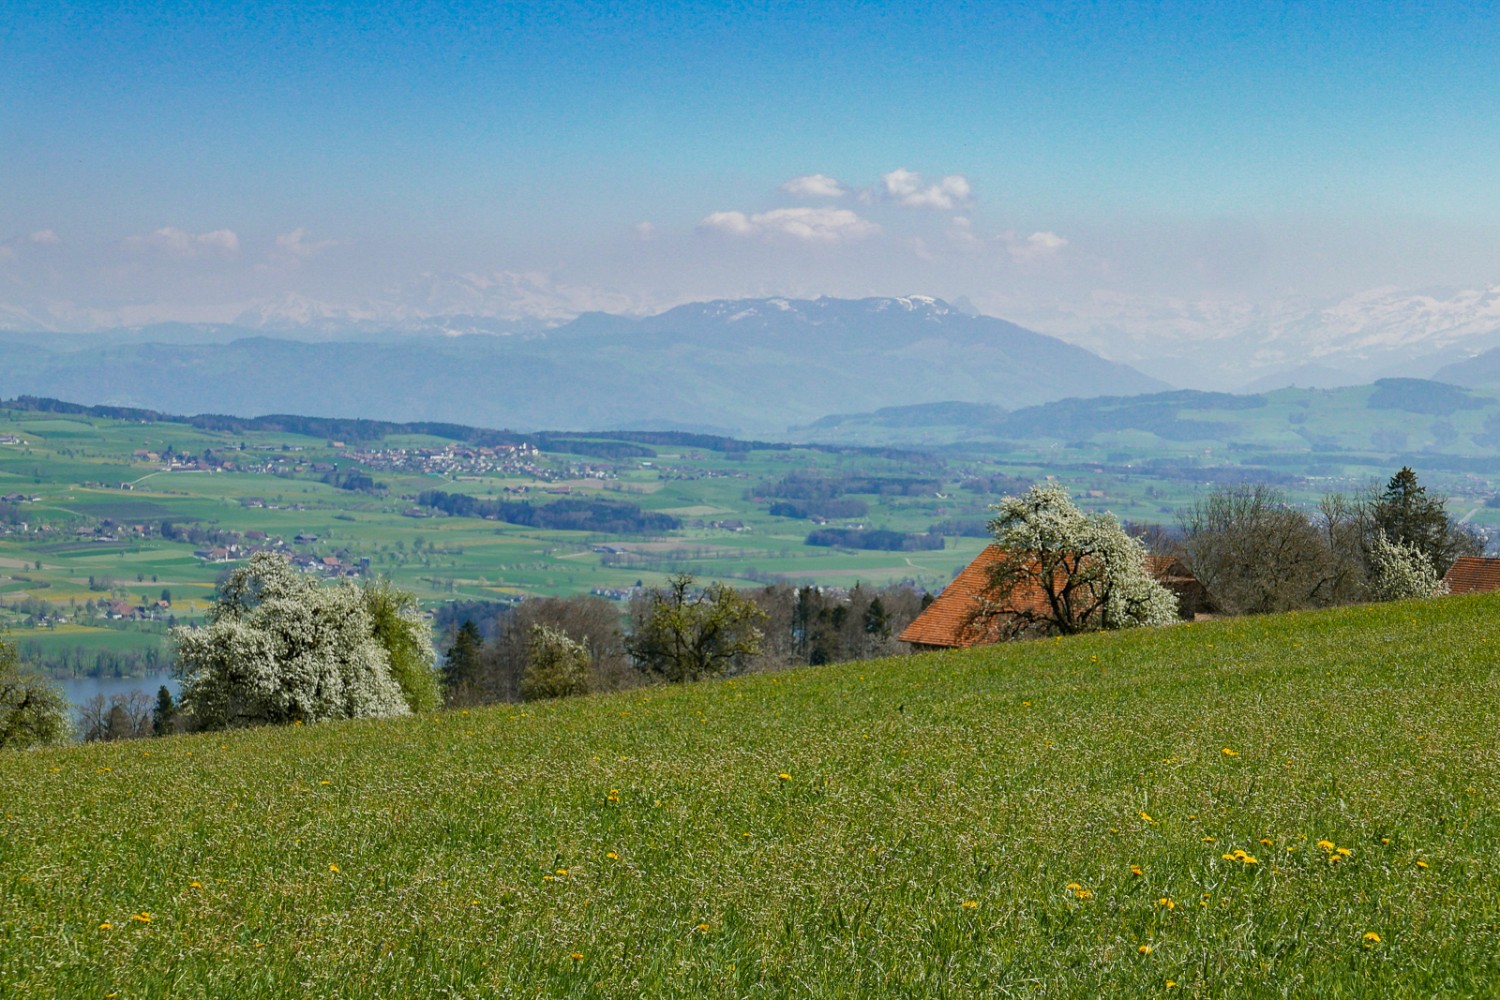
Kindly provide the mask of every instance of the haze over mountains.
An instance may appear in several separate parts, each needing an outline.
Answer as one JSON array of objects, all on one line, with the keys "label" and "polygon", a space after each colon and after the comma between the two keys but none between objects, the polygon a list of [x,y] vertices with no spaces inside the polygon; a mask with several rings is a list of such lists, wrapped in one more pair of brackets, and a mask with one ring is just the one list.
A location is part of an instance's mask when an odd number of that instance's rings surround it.
[{"label": "haze over mountains", "polygon": [[1470,289],[1412,290],[1379,288],[1328,300],[1297,298],[1262,304],[1232,301],[1097,296],[1080,303],[1026,316],[1032,325],[1182,387],[1230,391],[1264,391],[1288,386],[1329,387],[1364,384],[1383,377],[1432,377],[1441,369],[1500,346],[1500,285]]},{"label": "haze over mountains", "polygon": [[[1381,377],[1470,378],[1454,367],[1500,346],[1500,285],[1465,289],[1418,290],[1379,288],[1331,299],[1292,298],[1260,303],[1226,299],[1096,295],[1021,314],[1023,325],[1130,367],[1173,387],[1226,391],[1265,391],[1287,386],[1324,387],[1365,384]],[[300,341],[361,340],[392,342],[409,336],[534,335],[599,323],[590,313],[633,317],[639,331],[659,327],[683,331],[685,322],[718,322],[693,312],[704,303],[687,304],[652,317],[647,300],[556,283],[541,273],[428,273],[358,304],[334,304],[291,293],[218,312],[230,322],[126,324],[118,313],[0,304],[0,330],[50,335],[41,345],[65,350],[86,342],[68,334],[84,333],[107,342],[226,343],[255,334]],[[850,313],[834,321],[826,307],[820,319],[808,313],[809,324],[859,323]],[[977,313],[962,296],[948,311]],[[882,400],[881,406],[919,400]],[[984,397],[973,401],[1011,403]],[[745,302],[806,301],[762,299]],[[952,392],[944,398],[970,399]]]},{"label": "haze over mountains", "polygon": [[555,328],[498,336],[406,336],[377,340],[295,340],[266,337],[235,327],[146,329],[88,337],[0,336],[0,395],[36,394],[78,401],[195,412],[261,413],[284,412],[407,420],[441,420],[520,429],[697,429],[772,436],[832,413],[959,399],[1016,407],[1072,396],[1127,395],[1166,389],[1166,383],[1072,345],[994,318],[967,314],[938,299],[917,296],[901,298],[791,300],[782,298],[694,302],[645,319],[592,312]]}]

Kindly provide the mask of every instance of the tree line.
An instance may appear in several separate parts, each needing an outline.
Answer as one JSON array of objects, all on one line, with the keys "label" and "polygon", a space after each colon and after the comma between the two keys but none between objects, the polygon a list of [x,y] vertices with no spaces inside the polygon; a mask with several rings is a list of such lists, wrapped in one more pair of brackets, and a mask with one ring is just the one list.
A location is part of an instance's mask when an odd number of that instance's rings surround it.
[{"label": "tree line", "polygon": [[583,531],[612,534],[656,534],[681,528],[680,520],[670,515],[646,511],[627,501],[603,499],[565,499],[539,505],[526,501],[486,500],[463,494],[431,490],[418,494],[418,504],[455,516],[486,518],[534,528]]},{"label": "tree line", "polygon": [[498,611],[486,621],[465,617],[446,645],[442,671],[446,704],[464,706],[623,689],[657,681],[679,682],[750,671],[769,670],[899,653],[895,637],[924,608],[925,595],[907,586],[874,588],[858,585],[845,593],[781,583],[743,592],[718,583],[698,588],[690,576],[678,575],[665,586],[638,594],[624,618],[611,603],[599,597],[537,598]]},{"label": "tree line", "polygon": [[1426,596],[1439,592],[1442,577],[1458,556],[1483,554],[1486,542],[1481,532],[1448,516],[1444,502],[1429,495],[1411,467],[1402,467],[1379,492],[1325,495],[1311,513],[1293,507],[1281,490],[1261,483],[1214,489],[1180,513],[1177,537],[1157,539],[1157,547],[1180,555],[1208,591],[1221,613],[1258,614],[1366,601]]}]

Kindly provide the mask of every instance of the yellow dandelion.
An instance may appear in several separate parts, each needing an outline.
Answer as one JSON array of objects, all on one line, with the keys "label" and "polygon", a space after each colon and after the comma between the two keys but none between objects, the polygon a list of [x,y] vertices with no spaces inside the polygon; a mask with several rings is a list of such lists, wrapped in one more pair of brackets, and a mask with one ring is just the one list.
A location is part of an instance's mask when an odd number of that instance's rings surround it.
[{"label": "yellow dandelion", "polygon": [[1429,867],[1428,863],[1424,860],[1418,859],[1415,863],[1418,868],[1425,869]]},{"label": "yellow dandelion", "polygon": [[569,875],[569,870],[565,868],[558,868],[555,872],[556,875],[565,877]]},{"label": "yellow dandelion", "polygon": [[152,919],[150,912],[142,911],[142,912],[132,915],[132,920],[137,922],[149,924]]},{"label": "yellow dandelion", "polygon": [[1336,845],[1332,841],[1326,840],[1320,840],[1315,843],[1317,847],[1326,851],[1331,851],[1335,849]]},{"label": "yellow dandelion", "polygon": [[617,852],[611,851],[606,854],[607,859],[612,860],[618,860],[619,856]]},{"label": "yellow dandelion", "polygon": [[1238,756],[1238,752],[1227,746],[1222,748],[1221,753],[1225,756],[1231,757]]},{"label": "yellow dandelion", "polygon": [[325,779],[320,781],[320,785],[326,786],[331,785],[331,780]]},{"label": "yellow dandelion", "polygon": [[1139,815],[1142,820],[1148,823],[1155,823],[1154,819],[1150,816],[1144,811],[1140,811]]},{"label": "yellow dandelion", "polygon": [[575,951],[570,954],[571,961],[578,962],[583,960],[584,956],[581,952]]},{"label": "yellow dandelion", "polygon": [[1143,944],[1138,947],[1137,952],[1143,955],[1148,955],[1152,954],[1153,950],[1152,946],[1148,944]]},{"label": "yellow dandelion", "polygon": [[328,870],[333,873],[337,873],[341,871],[339,867],[336,863],[329,863]]},{"label": "yellow dandelion", "polygon": [[109,930],[113,928],[112,923],[108,922],[103,922],[99,924],[98,930]]},{"label": "yellow dandelion", "polygon": [[1077,892],[1082,888],[1081,885],[1075,882],[1069,882],[1066,887],[1069,891]]},{"label": "yellow dandelion", "polygon": [[1274,841],[1269,838],[1260,838],[1259,843],[1263,846],[1274,846]]},{"label": "yellow dandelion", "polygon": [[791,774],[784,772],[780,772],[777,776],[779,780],[784,781],[791,781]]},{"label": "yellow dandelion", "polygon": [[195,880],[190,882],[189,887],[193,889],[201,889],[202,887],[201,882]]},{"label": "yellow dandelion", "polygon": [[1204,843],[1210,843],[1208,844],[1216,843],[1216,838],[1206,835],[1200,839]]},{"label": "yellow dandelion", "polygon": [[1171,989],[1176,987],[1177,983],[1173,980],[1165,980],[1165,988]]},{"label": "yellow dandelion", "polygon": [[1169,897],[1163,897],[1158,900],[1158,905],[1159,905],[1169,910],[1174,910],[1176,905],[1175,901]]},{"label": "yellow dandelion", "polygon": [[695,929],[701,933],[707,933],[710,929],[710,924],[706,923],[699,923]]},{"label": "yellow dandelion", "polygon": [[1081,899],[1087,899],[1092,898],[1093,894],[1091,890],[1085,889],[1080,889],[1075,894],[1076,898]]},{"label": "yellow dandelion", "polygon": [[1143,876],[1143,869],[1138,865],[1130,865],[1131,874],[1135,876]]},{"label": "yellow dandelion", "polygon": [[1382,836],[1381,841],[1382,845],[1389,845],[1390,841],[1389,838],[1383,837]]},{"label": "yellow dandelion", "polygon": [[1378,933],[1371,931],[1365,933],[1362,938],[1365,947],[1370,947],[1381,942],[1381,938]]},{"label": "yellow dandelion", "polygon": [[973,900],[966,900],[961,904],[964,909],[976,909],[978,905],[977,901]]},{"label": "yellow dandelion", "polygon": [[556,880],[553,875],[547,874],[542,876],[543,882],[551,882]]}]

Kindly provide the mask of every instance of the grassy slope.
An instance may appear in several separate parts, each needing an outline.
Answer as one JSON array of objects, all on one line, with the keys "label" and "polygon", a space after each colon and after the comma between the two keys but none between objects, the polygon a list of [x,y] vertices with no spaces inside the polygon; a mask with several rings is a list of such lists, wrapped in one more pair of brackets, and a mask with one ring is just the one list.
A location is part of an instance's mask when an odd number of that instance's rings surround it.
[{"label": "grassy slope", "polygon": [[[1214,623],[825,668],[633,694],[399,721],[259,731],[0,756],[0,994],[87,997],[502,995],[1320,996],[1487,995],[1499,977],[1500,874],[1499,602],[1491,597]],[[1319,839],[1351,851],[1334,863]],[[1258,863],[1222,859],[1238,848]]]}]

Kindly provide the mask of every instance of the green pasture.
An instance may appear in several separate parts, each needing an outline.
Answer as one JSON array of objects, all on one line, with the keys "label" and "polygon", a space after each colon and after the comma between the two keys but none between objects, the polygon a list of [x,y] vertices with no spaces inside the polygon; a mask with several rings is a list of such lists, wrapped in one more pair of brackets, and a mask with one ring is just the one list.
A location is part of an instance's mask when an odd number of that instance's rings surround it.
[{"label": "green pasture", "polygon": [[[774,580],[832,586],[910,581],[937,590],[983,545],[983,539],[949,537],[943,550],[902,553],[812,547],[803,544],[814,522],[773,516],[756,495],[792,472],[933,479],[941,489],[914,496],[854,495],[870,507],[867,515],[834,523],[921,533],[940,520],[984,521],[999,493],[964,487],[972,477],[1022,484],[1053,476],[1072,491],[1082,507],[1142,523],[1174,523],[1178,512],[1210,486],[1190,472],[1195,462],[1208,474],[1273,455],[1310,462],[1309,428],[1335,436],[1387,426],[1391,411],[1367,411],[1355,390],[1337,390],[1349,405],[1308,421],[1306,393],[1271,394],[1259,409],[1192,410],[1197,421],[1252,426],[1263,440],[1249,451],[1222,441],[1164,441],[1150,432],[1101,428],[1091,439],[1070,441],[1041,438],[1005,444],[979,442],[933,454],[799,448],[755,450],[731,455],[700,449],[658,446],[653,456],[612,460],[567,454],[542,455],[537,461],[561,474],[582,465],[610,470],[606,480],[570,479],[571,496],[621,499],[682,518],[684,526],[660,539],[537,530],[479,519],[403,517],[420,491],[432,488],[498,499],[506,487],[526,486],[532,503],[554,502],[557,485],[519,473],[456,477],[364,470],[390,490],[384,497],[346,491],[319,481],[313,463],[336,463],[343,472],[359,468],[323,440],[270,432],[218,433],[173,423],[143,423],[0,411],[0,430],[24,435],[29,445],[0,445],[0,491],[40,496],[40,501],[17,506],[18,518],[55,527],[51,534],[0,534],[0,596],[24,593],[61,605],[103,596],[88,580],[122,589],[134,600],[171,588],[182,613],[193,613],[228,566],[196,559],[193,550],[213,542],[168,541],[120,530],[113,542],[75,534],[106,521],[158,531],[164,521],[185,531],[258,532],[290,542],[300,533],[318,538],[295,549],[311,555],[364,560],[430,605],[445,599],[567,594],[659,584],[676,572],[750,587]],[[1346,451],[1318,475],[1287,487],[1293,502],[1309,506],[1328,489],[1356,490],[1394,472],[1363,452]],[[1500,527],[1500,509],[1483,506],[1495,489],[1483,477],[1422,469],[1424,484],[1453,496],[1449,509],[1484,527]],[[191,455],[210,448],[245,466],[285,457],[284,473],[165,471],[132,457],[137,448],[161,452],[168,446]],[[1485,410],[1464,410],[1450,416],[1462,435],[1479,431]],[[443,439],[401,434],[375,446],[442,446]],[[1167,459],[1189,464],[1171,475],[1152,463]],[[12,566],[38,581],[24,587],[6,571]],[[1439,418],[1404,413],[1413,429]],[[601,544],[627,550],[613,557],[592,551]],[[741,522],[743,532],[713,527],[714,522]],[[253,496],[271,506],[243,506]]]},{"label": "green pasture", "polygon": [[152,631],[142,624],[123,625],[115,627],[64,624],[52,628],[9,633],[7,638],[18,643],[32,643],[44,650],[81,648],[92,651],[123,652],[159,648],[164,640],[161,630]]},{"label": "green pasture", "polygon": [[0,755],[0,993],[27,997],[745,996],[870,997],[1489,996],[1500,977],[1500,765],[1494,720],[1500,716],[1500,599],[1482,597],[1363,607],[1011,645],[413,719],[259,730]]}]

